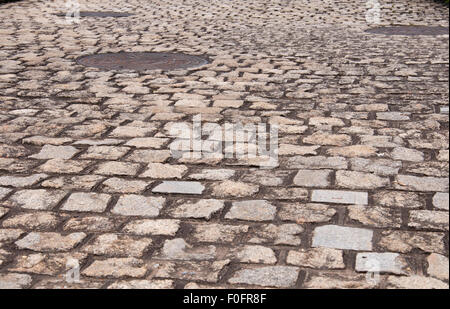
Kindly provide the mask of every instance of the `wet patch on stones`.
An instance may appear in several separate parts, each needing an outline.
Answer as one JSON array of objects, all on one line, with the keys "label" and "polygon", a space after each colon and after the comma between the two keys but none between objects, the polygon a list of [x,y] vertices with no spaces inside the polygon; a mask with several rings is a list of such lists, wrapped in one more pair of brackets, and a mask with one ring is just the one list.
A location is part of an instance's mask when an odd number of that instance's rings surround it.
[{"label": "wet patch on stones", "polygon": [[[106,11],[100,12],[82,11],[84,12],[80,12],[80,17],[116,17],[114,18],[123,17],[127,17],[132,16],[135,14],[120,12],[110,12]],[[57,16],[64,17],[67,15],[63,13],[59,13],[61,14],[57,14]]]},{"label": "wet patch on stones", "polygon": [[77,59],[77,63],[85,66],[98,68],[104,70],[132,70],[137,71],[156,70],[171,71],[169,70],[194,68],[207,64],[208,60],[204,58],[196,56],[179,53],[165,53],[143,52],[120,52],[118,53],[108,53],[84,56]]},{"label": "wet patch on stones", "polygon": [[430,36],[445,35],[449,35],[449,27],[431,26],[391,26],[389,27],[382,27],[372,28],[365,31],[368,33],[375,34],[390,35],[388,36],[395,35],[414,36],[425,35]]}]

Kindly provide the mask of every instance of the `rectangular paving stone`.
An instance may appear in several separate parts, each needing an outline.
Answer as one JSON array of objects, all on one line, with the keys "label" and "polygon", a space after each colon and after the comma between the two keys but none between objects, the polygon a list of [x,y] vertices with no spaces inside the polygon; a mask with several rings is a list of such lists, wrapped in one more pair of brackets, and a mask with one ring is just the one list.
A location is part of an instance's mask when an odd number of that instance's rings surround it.
[{"label": "rectangular paving stone", "polygon": [[123,277],[140,278],[144,277],[147,271],[146,265],[142,260],[134,258],[112,258],[104,260],[96,260],[83,271],[81,274],[90,277],[96,277],[103,278],[110,277],[119,278]]},{"label": "rectangular paving stone", "polygon": [[0,290],[13,289],[22,289],[26,288],[31,285],[32,281],[32,277],[29,275],[23,274],[10,273],[6,274],[1,274],[0,277]]},{"label": "rectangular paving stone", "polygon": [[72,193],[61,209],[66,211],[85,212],[103,212],[107,207],[107,205],[110,199],[110,196],[106,194],[88,193]]},{"label": "rectangular paving stone", "polygon": [[317,269],[344,269],[345,265],[343,257],[343,251],[334,249],[326,248],[314,248],[312,249],[301,249],[297,251],[289,251],[287,258],[287,263],[291,265],[306,267]]},{"label": "rectangular paving stone", "polygon": [[447,231],[449,230],[449,213],[445,211],[427,210],[414,210],[409,212],[409,221],[408,226],[417,228],[422,229],[429,229]]},{"label": "rectangular paving stone", "polygon": [[198,195],[202,194],[205,188],[202,184],[198,182],[176,181],[164,181],[163,183],[155,187],[152,192],[156,193],[179,194],[189,194]]},{"label": "rectangular paving stone", "polygon": [[396,253],[358,253],[356,257],[356,261],[355,270],[358,272],[371,272],[388,273],[400,275],[406,275],[407,273],[406,269],[408,265],[404,259],[400,254]]},{"label": "rectangular paving stone", "polygon": [[312,247],[321,247],[338,249],[364,251],[363,250],[371,251],[372,247],[373,231],[367,229],[346,227],[333,225],[319,226],[314,231],[313,236]]},{"label": "rectangular paving stone", "polygon": [[252,200],[249,201],[234,202],[231,209],[225,216],[226,219],[234,219],[252,221],[266,221],[273,220],[275,216],[277,210],[275,206],[264,200]]},{"label": "rectangular paving stone", "polygon": [[214,262],[208,261],[197,261],[193,262],[189,261],[175,262],[161,262],[153,263],[149,268],[154,270],[154,276],[160,278],[166,278],[184,280],[190,280],[214,283],[219,281],[222,270],[232,261],[229,260],[219,260]]},{"label": "rectangular paving stone", "polygon": [[[31,186],[44,179],[48,177],[48,175],[44,174],[33,174],[35,175],[27,176],[4,176],[0,177],[0,185],[3,186],[24,187]],[[0,199],[1,197],[1,192],[3,188],[0,187]]]},{"label": "rectangular paving stone", "polygon": [[138,257],[142,256],[144,252],[147,248],[152,242],[152,240],[148,238],[142,238],[136,239],[126,235],[110,233],[111,234],[104,234],[97,237],[82,249],[82,253],[83,252],[95,255],[103,255],[115,257]]},{"label": "rectangular paving stone", "polygon": [[136,175],[140,167],[140,165],[139,164],[123,162],[116,162],[112,161],[110,162],[105,162],[100,164],[95,172],[96,173],[102,175],[134,176]]},{"label": "rectangular paving stone", "polygon": [[449,188],[449,178],[427,177],[421,177],[406,175],[398,175],[394,184],[395,188],[401,190],[411,191],[428,192],[448,192]]},{"label": "rectangular paving stone", "polygon": [[15,207],[19,207],[28,209],[41,210],[47,210],[52,208],[58,204],[62,200],[66,193],[62,191],[52,191],[40,189],[38,190],[25,190],[19,191],[13,194],[5,204]]},{"label": "rectangular paving stone", "polygon": [[338,171],[336,174],[336,184],[338,187],[352,189],[360,189],[364,190],[365,189],[369,190],[387,187],[390,185],[390,179],[382,177],[369,173],[358,172],[350,171]]},{"label": "rectangular paving stone", "polygon": [[44,145],[40,152],[39,153],[32,156],[30,156],[30,158],[39,159],[62,159],[66,160],[70,159],[76,154],[80,151],[74,147],[70,146],[60,146]]},{"label": "rectangular paving stone", "polygon": [[395,231],[389,230],[387,231],[383,231],[377,245],[380,248],[392,252],[409,253],[418,249],[425,252],[434,253],[446,254],[445,244],[444,241],[445,233],[441,232],[429,232],[407,231]]},{"label": "rectangular paving stone", "polygon": [[368,192],[341,191],[333,190],[314,190],[312,193],[311,200],[312,202],[327,203],[343,204],[364,205],[368,205]]},{"label": "rectangular paving stone", "polygon": [[117,203],[114,207],[111,212],[118,215],[127,216],[157,217],[163,207],[165,202],[165,198],[159,197],[150,197],[138,195],[131,194],[127,195],[121,196]]},{"label": "rectangular paving stone", "polygon": [[328,187],[330,184],[330,179],[332,171],[328,170],[299,170],[293,181],[295,186],[306,187]]},{"label": "rectangular paving stone", "polygon": [[301,156],[296,156],[288,159],[286,164],[288,168],[307,169],[336,169],[334,170],[347,169],[348,167],[348,163],[346,159],[342,157],[333,157],[315,156],[311,157]]},{"label": "rectangular paving stone", "polygon": [[308,289],[368,289],[375,288],[376,284],[372,281],[367,281],[366,275],[360,274],[332,272],[320,272],[319,274],[313,273],[308,273],[307,277],[305,280],[304,287]]},{"label": "rectangular paving stone", "polygon": [[300,269],[298,267],[286,266],[268,266],[270,267],[253,268],[240,270],[235,273],[231,279],[229,279],[229,283],[234,284],[240,284],[255,285],[267,287],[289,288],[295,285],[297,281]]},{"label": "rectangular paving stone", "polygon": [[79,233],[74,233],[66,235],[65,236],[58,233],[47,232],[43,233],[32,232],[27,235],[23,238],[15,242],[16,246],[21,249],[27,249],[35,251],[47,252],[52,251],[67,251],[73,248],[81,242],[87,235],[81,232]]}]

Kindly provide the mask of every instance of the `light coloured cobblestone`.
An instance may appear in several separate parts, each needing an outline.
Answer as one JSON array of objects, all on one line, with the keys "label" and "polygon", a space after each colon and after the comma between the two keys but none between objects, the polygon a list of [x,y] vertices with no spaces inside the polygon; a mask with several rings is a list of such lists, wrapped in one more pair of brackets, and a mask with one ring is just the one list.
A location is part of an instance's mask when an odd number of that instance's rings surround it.
[{"label": "light coloured cobblestone", "polygon": [[228,258],[232,260],[235,259],[241,263],[264,264],[276,264],[277,260],[275,253],[272,249],[263,246],[255,245],[248,245],[241,248],[234,249],[229,255]]},{"label": "light coloured cobblestone", "polygon": [[394,231],[385,231],[381,233],[381,237],[378,243],[378,246],[389,251],[394,252],[407,253],[411,252],[416,249],[419,249],[425,252],[445,254],[444,237],[444,233],[422,232]]},{"label": "light coloured cobblestone", "polygon": [[163,179],[171,179],[175,178],[179,179],[187,172],[187,167],[183,165],[175,165],[156,163],[151,163],[147,166],[147,170],[139,176],[146,178]]},{"label": "light coloured cobblestone", "polygon": [[412,192],[407,192],[385,191],[380,191],[373,196],[374,201],[375,205],[386,207],[390,207],[397,208],[395,207],[404,208],[411,208],[409,209],[421,208],[425,206],[425,202],[421,198],[419,194]]},{"label": "light coloured cobblestone", "polygon": [[[3,186],[22,187],[26,187],[31,186],[48,177],[48,175],[44,174],[36,174],[34,175],[22,177],[8,176],[4,176],[0,177],[0,185]],[[0,198],[1,196],[1,191],[0,192]],[[2,190],[2,188],[0,188],[0,190]]]},{"label": "light coloured cobblestone", "polygon": [[365,190],[363,189],[371,190],[375,189],[388,187],[390,184],[390,179],[382,177],[367,173],[346,171],[338,171],[336,174],[336,183],[339,187],[353,189],[360,189]]},{"label": "light coloured cobblestone", "polygon": [[350,159],[351,169],[359,172],[368,172],[373,173],[377,175],[384,176],[396,176],[399,172],[403,165],[402,162],[397,161],[393,161],[385,159],[375,159],[355,158]]},{"label": "light coloured cobblestone", "polygon": [[23,249],[27,249],[35,251],[45,252],[54,251],[67,251],[73,248],[81,242],[87,235],[81,232],[79,233],[74,233],[64,236],[58,233],[48,232],[42,233],[32,232],[27,235],[23,238],[15,242],[18,248]]},{"label": "light coloured cobblestone", "polygon": [[147,271],[147,270],[143,261],[135,258],[112,258],[104,260],[96,260],[83,271],[81,274],[90,277],[96,277],[103,278],[108,277],[119,278],[123,277],[140,278],[144,277]]},{"label": "light coloured cobblestone", "polygon": [[117,281],[108,286],[108,289],[134,289],[132,290],[140,289],[145,290],[166,289],[170,289],[174,287],[174,282],[171,280],[132,280],[130,281]]},{"label": "light coloured cobblestone", "polygon": [[296,156],[288,159],[287,163],[287,167],[291,168],[304,169],[348,169],[348,164],[346,159],[342,157],[330,157],[316,156],[310,157]]},{"label": "light coloured cobblestone", "polygon": [[306,187],[328,187],[330,184],[331,174],[332,172],[328,170],[319,170],[321,171],[313,170],[299,170],[293,181],[295,186]]},{"label": "light coloured cobblestone", "polygon": [[345,204],[368,205],[368,193],[364,192],[341,191],[331,190],[314,190],[312,193],[311,200],[312,202],[325,203]]},{"label": "light coloured cobblestone", "polygon": [[176,218],[203,218],[208,220],[216,213],[220,211],[224,208],[225,204],[223,201],[212,199],[204,199],[206,200],[201,200],[197,202],[187,201],[181,201],[180,204],[170,211],[171,215]]},{"label": "light coloured cobblestone", "polygon": [[332,225],[317,227],[314,231],[312,245],[314,247],[321,247],[338,249],[364,251],[365,250],[371,251],[372,247],[373,231],[366,229],[345,227]]},{"label": "light coloured cobblestone", "polygon": [[205,189],[205,186],[198,182],[175,181],[164,181],[163,183],[155,187],[152,192],[156,193],[179,194],[187,194],[198,195],[202,194]]},{"label": "light coloured cobblestone", "polygon": [[387,288],[400,289],[447,289],[449,288],[448,284],[434,278],[425,277],[414,275],[415,276],[401,277],[393,276],[389,276],[387,280]]},{"label": "light coloured cobblestone", "polygon": [[447,193],[436,193],[433,198],[433,204],[436,208],[444,210],[449,210],[449,194]]},{"label": "light coloured cobblestone", "polygon": [[439,254],[433,253],[427,257],[427,261],[428,265],[427,272],[430,276],[437,278],[441,280],[449,280],[449,261],[448,257]]},{"label": "light coloured cobblestone", "polygon": [[89,193],[72,193],[61,209],[66,211],[83,212],[102,212],[106,210],[108,203],[110,199],[110,196],[105,194]]},{"label": "light coloured cobblestone", "polygon": [[122,193],[131,194],[136,193],[134,194],[142,193],[148,186],[152,184],[152,182],[135,180],[131,180],[118,178],[114,177],[108,179],[102,183],[103,188],[102,191],[108,193]]},{"label": "light coloured cobblestone", "polygon": [[42,187],[47,188],[60,189],[77,190],[84,191],[82,190],[88,191],[95,187],[96,185],[104,179],[104,177],[96,175],[83,175],[81,176],[70,176],[53,178],[43,181],[41,184]]},{"label": "light coloured cobblestone", "polygon": [[229,212],[225,216],[225,218],[230,220],[234,219],[250,221],[266,221],[273,220],[277,211],[276,207],[272,205],[268,202],[264,200],[252,200],[250,201],[234,202]]},{"label": "light coloured cobblestone", "polygon": [[259,186],[247,183],[239,182],[235,182],[228,180],[223,182],[216,184],[212,186],[213,196],[222,197],[244,197],[251,196],[255,194],[259,191]]},{"label": "light coloured cobblestone", "polygon": [[30,156],[30,158],[39,159],[62,159],[66,160],[70,159],[76,154],[80,151],[71,146],[59,146],[45,145],[38,154],[36,154],[32,156]]},{"label": "light coloured cobblestone", "polygon": [[298,278],[299,273],[299,269],[297,267],[283,266],[272,266],[266,267],[247,269],[243,269],[235,273],[231,279],[229,279],[229,283],[234,284],[241,284],[254,285],[268,287],[272,287],[287,288],[293,286],[296,282]]},{"label": "light coloured cobblestone", "polygon": [[152,242],[152,240],[147,238],[140,238],[136,240],[129,236],[117,234],[104,234],[97,237],[83,248],[83,252],[94,255],[102,255],[118,257],[122,256],[125,257],[138,257],[142,256],[145,251]]},{"label": "light coloured cobblestone", "polygon": [[[50,212],[42,212],[36,213],[22,213],[8,218],[3,221],[2,226],[8,228],[20,228],[37,230],[40,229],[54,229],[60,222],[59,217]],[[0,209],[0,214],[2,213]]]},{"label": "light coloured cobblestone", "polygon": [[118,215],[129,216],[157,217],[163,207],[166,200],[161,197],[149,197],[137,195],[124,195],[119,199],[117,203],[114,207],[111,212]]},{"label": "light coloured cobblestone", "polygon": [[301,233],[305,231],[300,225],[296,224],[283,224],[278,226],[273,224],[268,224],[252,230],[249,241],[251,243],[259,244],[272,243],[276,245],[286,245],[297,246],[301,244]]},{"label": "light coloured cobblestone", "polygon": [[76,218],[72,218],[67,221],[64,225],[63,229],[66,231],[77,231],[98,232],[104,232],[113,231],[121,222],[116,222],[112,219],[104,218],[106,217],[92,216],[88,216],[86,217]]},{"label": "light coloured cobblestone", "polygon": [[376,156],[377,152],[377,148],[376,148],[372,146],[362,145],[354,145],[352,146],[343,147],[328,149],[327,153],[332,156],[336,156],[351,157],[349,158],[356,157],[360,158],[371,157]]},{"label": "light coloured cobblestone", "polygon": [[424,160],[424,154],[418,150],[399,147],[397,148],[396,148],[392,151],[391,155],[394,160],[408,161],[413,162],[423,162]]},{"label": "light coloured cobblestone", "polygon": [[[437,1],[384,0],[381,4],[381,25],[368,24],[365,5],[362,1],[300,0],[162,1],[108,0],[108,11],[129,11],[135,15],[116,19],[82,17],[79,24],[64,25],[64,16],[55,16],[65,6],[65,0],[45,1],[11,1],[0,5],[0,227],[0,285],[17,288],[77,289],[86,288],[325,288],[448,288],[448,178],[449,174],[448,93],[448,36],[387,36],[365,32],[378,26],[421,25],[448,27],[448,9]],[[208,57],[208,65],[179,70],[101,70],[80,65],[78,57],[116,51],[181,53]],[[203,147],[211,152],[211,140],[228,142],[219,153],[191,151],[178,158],[171,150],[179,136],[171,129],[175,123],[188,126],[181,132],[188,138],[200,114]],[[224,157],[232,141],[243,154],[257,147],[262,140],[248,141],[246,136],[237,136],[226,126],[240,123],[266,129],[255,137],[266,138],[266,148],[277,149],[278,159],[260,153],[258,158]],[[373,282],[363,257],[380,261],[381,273],[379,284]],[[64,276],[77,259],[81,267],[81,282],[67,283]],[[86,8],[93,12],[106,10],[103,2],[92,0]],[[77,244],[68,235],[85,235]],[[278,128],[278,140],[266,130]],[[42,242],[33,242],[33,235],[42,235]]]},{"label": "light coloured cobblestone", "polygon": [[176,262],[172,262],[158,263],[153,265],[154,271],[154,276],[160,278],[164,278],[184,280],[202,281],[205,282],[214,283],[218,282],[221,277],[221,273],[226,266],[230,263],[230,260],[218,260],[214,262],[206,261],[188,262],[190,261]]},{"label": "light coloured cobblestone", "polygon": [[21,289],[26,288],[30,286],[32,282],[32,277],[30,276],[31,275],[10,273],[5,275],[0,275],[0,289],[4,290],[9,289]]},{"label": "light coloured cobblestone", "polygon": [[143,220],[138,220],[130,222],[123,228],[123,232],[128,233],[135,235],[143,235],[141,236],[150,235],[156,235],[175,236],[180,227],[180,221],[178,220],[163,219],[155,220],[150,220],[147,219]]},{"label": "light coloured cobblestone", "polygon": [[157,257],[160,259],[169,260],[213,260],[216,256],[216,249],[214,246],[200,247],[194,247],[190,245],[183,239],[178,238],[171,240],[166,240],[162,249],[160,253]]},{"label": "light coloured cobblestone", "polygon": [[222,243],[232,243],[238,238],[240,238],[244,235],[249,231],[249,226],[245,225],[228,225],[211,223],[209,224],[197,224],[193,225],[194,229],[192,233],[193,238],[198,241],[202,242],[215,243],[213,242]]},{"label": "light coloured cobblestone", "polygon": [[386,208],[382,207],[371,207],[354,205],[348,207],[348,215],[349,219],[356,221],[366,226],[370,226],[382,228],[400,228],[402,224],[402,216],[400,211],[393,209]]},{"label": "light coloured cobblestone", "polygon": [[425,177],[421,177],[406,175],[397,175],[395,184],[396,189],[403,190],[425,192],[447,192],[449,189],[449,178]]},{"label": "light coloured cobblestone", "polygon": [[359,272],[372,272],[377,271],[381,273],[387,273],[401,275],[405,275],[409,272],[408,269],[408,265],[404,258],[400,255],[396,253],[358,253],[356,257],[356,261],[355,270]]},{"label": "light coloured cobblestone", "polygon": [[11,196],[7,204],[13,207],[19,207],[27,209],[40,210],[47,210],[51,209],[57,205],[62,199],[65,195],[65,193],[61,191],[33,190],[23,190],[17,192]]},{"label": "light coloured cobblestone", "polygon": [[92,163],[89,161],[78,161],[72,160],[54,159],[49,160],[38,168],[38,171],[45,173],[71,174],[75,174],[80,173],[88,167]]},{"label": "light coloured cobblestone", "polygon": [[287,258],[287,263],[291,265],[319,269],[344,269],[345,267],[343,256],[343,251],[334,249],[324,248],[314,248],[309,250],[302,249],[298,251],[289,251]]},{"label": "light coloured cobblestone", "polygon": [[409,221],[408,226],[417,228],[422,229],[427,229],[449,231],[449,217],[448,212],[441,211],[421,210],[414,210],[409,212]]},{"label": "light coloured cobblestone", "polygon": [[135,176],[140,168],[139,164],[130,163],[118,162],[104,162],[106,163],[101,163],[95,172],[96,173],[101,175],[116,176]]},{"label": "light coloured cobblestone", "polygon": [[337,212],[332,208],[327,205],[321,204],[297,204],[283,203],[280,210],[278,214],[279,218],[284,221],[291,221],[295,222],[299,224],[308,223],[329,222],[334,216]]},{"label": "light coloured cobblestone", "polygon": [[340,273],[323,273],[318,274],[309,274],[305,280],[304,287],[308,289],[372,289],[378,287],[373,281],[368,281],[365,275],[360,275]]}]

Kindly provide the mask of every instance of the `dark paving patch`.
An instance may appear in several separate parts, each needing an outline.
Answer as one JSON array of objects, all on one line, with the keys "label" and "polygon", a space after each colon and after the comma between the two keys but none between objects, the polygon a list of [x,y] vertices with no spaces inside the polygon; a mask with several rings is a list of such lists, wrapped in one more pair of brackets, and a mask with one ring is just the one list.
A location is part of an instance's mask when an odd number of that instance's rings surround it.
[{"label": "dark paving patch", "polygon": [[[130,13],[116,12],[80,12],[80,17],[116,17],[114,18],[123,17],[127,17],[135,15]],[[59,13],[61,14],[57,14],[57,16],[64,17],[67,15],[64,13]]]},{"label": "dark paving patch", "polygon": [[200,57],[178,53],[164,53],[138,52],[134,53],[130,52],[121,52],[119,53],[109,53],[84,56],[77,59],[77,63],[86,66],[107,70],[133,70],[137,71],[154,70],[162,70],[166,71],[180,69],[192,68],[204,65],[208,63],[208,60]]},{"label": "dark paving patch", "polygon": [[379,27],[366,30],[366,32],[374,34],[393,35],[400,35],[411,36],[426,35],[430,36],[445,35],[449,34],[449,27],[442,27],[436,26],[432,27],[426,26],[394,26],[392,27]]}]

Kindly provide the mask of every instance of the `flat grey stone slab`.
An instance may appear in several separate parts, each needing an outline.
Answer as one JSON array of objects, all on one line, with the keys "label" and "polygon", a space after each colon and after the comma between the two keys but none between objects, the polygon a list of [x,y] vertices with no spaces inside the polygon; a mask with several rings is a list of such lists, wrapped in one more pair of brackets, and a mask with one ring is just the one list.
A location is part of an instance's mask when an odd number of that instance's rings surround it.
[{"label": "flat grey stone slab", "polygon": [[313,235],[313,240],[312,247],[322,247],[347,250],[371,251],[372,247],[373,231],[366,229],[346,227],[331,225],[321,226],[316,228]]},{"label": "flat grey stone slab", "polygon": [[390,273],[395,274],[402,275],[406,274],[405,268],[408,267],[406,263],[398,253],[358,253],[356,259],[356,263],[355,270],[359,272],[369,272]]},{"label": "flat grey stone slab", "polygon": [[157,193],[161,193],[184,194],[190,194],[201,195],[205,188],[201,183],[197,182],[175,181],[165,181],[154,188],[152,192]]},{"label": "flat grey stone slab", "polygon": [[330,190],[313,190],[311,200],[312,202],[327,203],[346,204],[361,205],[368,205],[368,193],[366,192],[342,191]]}]

